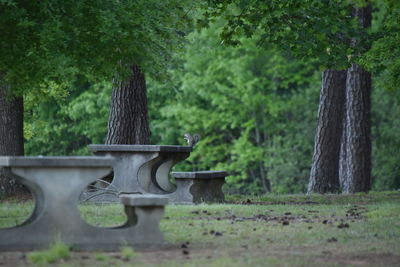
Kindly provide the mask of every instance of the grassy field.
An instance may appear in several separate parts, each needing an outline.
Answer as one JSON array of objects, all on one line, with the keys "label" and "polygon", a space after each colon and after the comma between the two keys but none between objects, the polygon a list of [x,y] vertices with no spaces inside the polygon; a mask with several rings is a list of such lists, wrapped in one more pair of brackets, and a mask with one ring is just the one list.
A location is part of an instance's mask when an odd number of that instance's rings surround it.
[{"label": "grassy field", "polygon": [[[271,195],[259,197],[227,196],[229,203],[217,205],[167,205],[165,216],[161,223],[161,229],[169,245],[162,248],[144,251],[134,251],[128,247],[112,253],[98,252],[70,252],[63,244],[54,245],[50,250],[34,254],[30,253],[14,252],[0,253],[0,264],[18,266],[29,265],[34,262],[43,264],[50,261],[42,258],[48,255],[57,265],[68,266],[133,266],[137,265],[154,266],[319,266],[400,266],[400,191],[351,195],[347,196],[333,195]],[[118,225],[124,222],[125,217],[121,206],[116,204],[108,205],[85,204],[79,206],[83,218],[91,224],[104,227]],[[32,201],[2,201],[0,208],[0,227],[9,227],[20,223],[28,217],[33,208]]]}]

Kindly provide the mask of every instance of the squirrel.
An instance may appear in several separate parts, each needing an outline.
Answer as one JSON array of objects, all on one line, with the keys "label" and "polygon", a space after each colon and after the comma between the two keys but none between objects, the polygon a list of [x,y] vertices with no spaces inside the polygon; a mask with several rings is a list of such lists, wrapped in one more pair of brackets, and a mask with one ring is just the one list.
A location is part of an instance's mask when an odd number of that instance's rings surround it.
[{"label": "squirrel", "polygon": [[196,145],[200,140],[200,135],[198,134],[193,134],[193,137],[191,134],[187,133],[184,134],[184,139],[187,141],[188,145],[189,146],[194,147],[194,145]]}]

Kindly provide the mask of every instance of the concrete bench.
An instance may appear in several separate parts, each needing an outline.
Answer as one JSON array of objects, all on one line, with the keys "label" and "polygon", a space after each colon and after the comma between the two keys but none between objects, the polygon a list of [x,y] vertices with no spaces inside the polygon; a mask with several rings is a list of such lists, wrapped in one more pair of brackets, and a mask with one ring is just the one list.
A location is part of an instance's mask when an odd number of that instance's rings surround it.
[{"label": "concrete bench", "polygon": [[88,184],[109,174],[113,165],[114,159],[109,157],[0,157],[0,165],[15,175],[17,180],[27,186],[32,192],[35,202],[35,208],[30,218],[20,225],[10,228],[0,230],[0,251],[31,250],[47,247],[57,239],[78,250],[116,250],[123,245],[129,245],[137,247],[153,245],[163,243],[162,235],[159,229],[159,222],[163,216],[164,206],[168,200],[162,196],[131,194],[120,194],[120,200],[125,208],[127,220],[124,225],[112,228],[101,228],[90,225],[82,219],[77,206],[80,194]]},{"label": "concrete bench", "polygon": [[185,204],[207,202],[224,202],[224,194],[222,191],[222,186],[225,182],[225,177],[227,176],[227,172],[223,171],[197,171],[195,172],[172,172],[172,175],[175,179],[176,184],[177,188],[175,192],[169,196],[171,202],[179,204]]}]

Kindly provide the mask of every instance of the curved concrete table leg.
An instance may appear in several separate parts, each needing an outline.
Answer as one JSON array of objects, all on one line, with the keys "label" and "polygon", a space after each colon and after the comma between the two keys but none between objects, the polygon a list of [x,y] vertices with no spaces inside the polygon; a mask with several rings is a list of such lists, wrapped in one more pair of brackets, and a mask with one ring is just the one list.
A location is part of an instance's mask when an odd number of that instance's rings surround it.
[{"label": "curved concrete table leg", "polygon": [[34,167],[11,167],[12,172],[21,177],[21,180],[31,189],[36,201],[35,205],[35,209],[31,217],[24,223],[20,226],[7,229],[0,230],[0,250],[30,250],[46,246],[57,238],[68,239],[71,234],[80,233],[88,226],[81,218],[77,205],[81,190],[91,182],[108,174],[110,171],[110,167],[98,167],[94,168],[82,167],[56,167],[52,168]]},{"label": "curved concrete table leg", "polygon": [[155,174],[158,167],[164,160],[159,155],[159,153],[157,153],[157,157],[146,163],[141,166],[140,167],[138,171],[138,178],[140,186],[139,192],[140,190],[142,193],[146,193],[161,194],[165,192],[155,184],[154,181]]},{"label": "curved concrete table leg", "polygon": [[182,153],[181,155],[173,155],[169,156],[167,160],[162,161],[155,171],[155,176],[152,177],[155,184],[166,193],[171,193],[175,191],[176,189],[176,185],[171,182],[169,174],[172,167],[179,162],[184,160],[185,159],[189,156],[189,153],[187,154]]}]

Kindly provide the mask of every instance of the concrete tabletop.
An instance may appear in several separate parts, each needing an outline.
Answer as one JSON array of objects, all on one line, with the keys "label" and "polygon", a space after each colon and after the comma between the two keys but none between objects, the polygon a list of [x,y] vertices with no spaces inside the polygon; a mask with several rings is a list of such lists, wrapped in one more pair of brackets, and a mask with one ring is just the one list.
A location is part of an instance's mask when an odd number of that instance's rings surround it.
[{"label": "concrete tabletop", "polygon": [[24,167],[30,167],[28,166],[37,167],[45,166],[60,167],[85,167],[112,166],[114,159],[110,157],[90,156],[45,156],[31,156],[27,157],[19,156],[0,156],[0,166],[9,167],[17,166]]},{"label": "concrete tabletop", "polygon": [[192,147],[188,146],[172,145],[107,145],[91,144],[93,145],[89,145],[89,149],[93,152],[192,152]]},{"label": "concrete tabletop", "polygon": [[214,178],[223,177],[227,176],[229,174],[225,171],[197,171],[193,172],[172,172],[172,176],[175,178],[186,178],[197,179],[195,178],[204,179],[210,179]]}]

